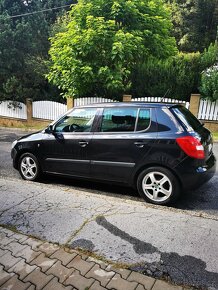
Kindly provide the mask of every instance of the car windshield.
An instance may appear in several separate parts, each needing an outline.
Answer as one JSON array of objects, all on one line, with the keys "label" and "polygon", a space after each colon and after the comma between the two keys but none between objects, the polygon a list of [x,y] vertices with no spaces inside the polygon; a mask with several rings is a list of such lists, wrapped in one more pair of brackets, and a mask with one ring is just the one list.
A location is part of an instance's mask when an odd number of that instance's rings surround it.
[{"label": "car windshield", "polygon": [[198,129],[198,128],[202,126],[201,122],[192,114],[189,110],[182,106],[178,106],[180,107],[173,107],[171,108],[173,112],[174,112],[184,125],[188,131],[194,131]]}]

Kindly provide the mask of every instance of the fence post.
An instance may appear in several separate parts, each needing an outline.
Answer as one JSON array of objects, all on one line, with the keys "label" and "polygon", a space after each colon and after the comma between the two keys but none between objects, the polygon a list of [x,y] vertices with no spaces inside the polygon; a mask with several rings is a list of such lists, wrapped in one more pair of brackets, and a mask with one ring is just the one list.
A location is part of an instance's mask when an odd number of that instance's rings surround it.
[{"label": "fence post", "polygon": [[190,100],[190,105],[189,109],[192,113],[194,115],[197,117],[198,117],[199,108],[200,104],[200,94],[192,94]]},{"label": "fence post", "polygon": [[132,96],[133,95],[123,95],[123,102],[131,102]]},{"label": "fence post", "polygon": [[67,110],[69,110],[73,108],[74,106],[74,99],[72,98],[67,98]]},{"label": "fence post", "polygon": [[33,111],[32,104],[32,100],[31,98],[27,98],[26,101],[27,116],[27,123],[31,123],[32,121]]}]

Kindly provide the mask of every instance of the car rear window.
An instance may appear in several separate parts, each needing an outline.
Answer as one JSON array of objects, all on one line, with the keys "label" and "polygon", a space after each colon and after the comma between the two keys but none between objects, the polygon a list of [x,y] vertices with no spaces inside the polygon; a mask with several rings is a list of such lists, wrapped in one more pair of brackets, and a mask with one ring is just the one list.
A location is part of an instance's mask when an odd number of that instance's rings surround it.
[{"label": "car rear window", "polygon": [[138,119],[136,131],[141,131],[145,130],[149,127],[150,123],[150,109],[140,109],[138,117]]},{"label": "car rear window", "polygon": [[182,106],[178,106],[180,107],[172,107],[171,109],[176,115],[184,125],[188,131],[195,131],[200,127],[203,125],[200,122],[189,110]]}]

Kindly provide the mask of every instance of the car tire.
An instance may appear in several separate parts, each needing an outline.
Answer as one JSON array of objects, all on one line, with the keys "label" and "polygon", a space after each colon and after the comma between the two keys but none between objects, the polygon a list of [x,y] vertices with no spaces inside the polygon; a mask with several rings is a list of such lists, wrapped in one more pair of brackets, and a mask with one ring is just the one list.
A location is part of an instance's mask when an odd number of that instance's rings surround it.
[{"label": "car tire", "polygon": [[39,163],[37,159],[33,154],[29,153],[25,153],[20,157],[19,162],[19,170],[21,177],[25,180],[34,181],[38,180],[41,174],[41,171]]},{"label": "car tire", "polygon": [[142,171],[139,175],[137,181],[137,188],[140,195],[143,198],[148,202],[159,205],[164,205],[169,204],[175,201],[179,197],[180,191],[180,185],[177,178],[172,172],[167,169],[163,167],[151,167]]}]

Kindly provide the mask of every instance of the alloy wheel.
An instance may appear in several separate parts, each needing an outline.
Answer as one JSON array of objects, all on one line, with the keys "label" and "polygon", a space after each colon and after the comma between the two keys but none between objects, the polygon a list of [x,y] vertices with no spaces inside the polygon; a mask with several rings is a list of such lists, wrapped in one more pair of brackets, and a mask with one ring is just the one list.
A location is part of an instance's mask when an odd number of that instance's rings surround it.
[{"label": "alloy wheel", "polygon": [[142,188],[144,192],[144,193],[151,201],[158,202],[162,202],[166,200],[171,196],[173,187],[171,182],[169,178],[163,173],[158,171],[154,172],[153,171],[148,173],[147,173],[142,180]]},{"label": "alloy wheel", "polygon": [[21,171],[25,179],[30,180],[34,179],[36,177],[38,169],[37,165],[33,158],[32,158],[29,156],[25,156],[22,160],[20,166]]}]

